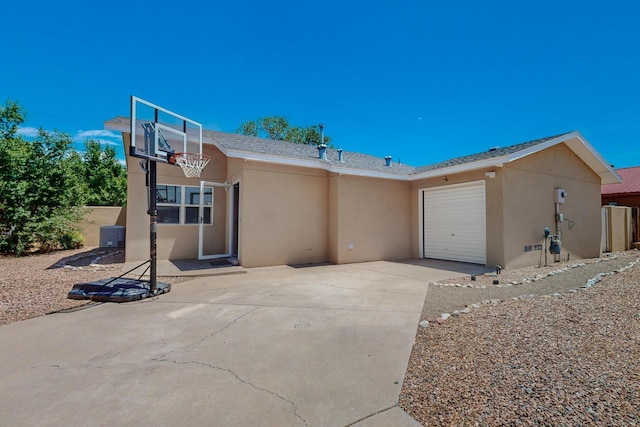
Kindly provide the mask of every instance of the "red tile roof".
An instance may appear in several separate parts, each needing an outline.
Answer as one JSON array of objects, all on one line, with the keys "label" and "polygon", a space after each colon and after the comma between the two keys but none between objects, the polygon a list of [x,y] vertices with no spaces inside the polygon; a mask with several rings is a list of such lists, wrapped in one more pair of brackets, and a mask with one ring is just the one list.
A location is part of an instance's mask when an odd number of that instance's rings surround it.
[{"label": "red tile roof", "polygon": [[622,183],[616,184],[606,184],[601,186],[601,194],[611,194],[634,193],[640,193],[640,166],[634,167],[619,169],[615,169],[622,179]]}]

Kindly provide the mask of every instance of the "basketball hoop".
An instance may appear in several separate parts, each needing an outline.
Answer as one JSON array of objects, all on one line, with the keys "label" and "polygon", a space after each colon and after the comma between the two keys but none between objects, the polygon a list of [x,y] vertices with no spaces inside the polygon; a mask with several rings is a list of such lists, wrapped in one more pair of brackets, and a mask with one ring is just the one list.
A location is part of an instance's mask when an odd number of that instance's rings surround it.
[{"label": "basketball hoop", "polygon": [[174,163],[181,167],[186,177],[192,178],[196,177],[200,177],[201,172],[208,163],[211,158],[207,155],[196,153],[182,152],[175,153],[169,161],[174,160]]}]

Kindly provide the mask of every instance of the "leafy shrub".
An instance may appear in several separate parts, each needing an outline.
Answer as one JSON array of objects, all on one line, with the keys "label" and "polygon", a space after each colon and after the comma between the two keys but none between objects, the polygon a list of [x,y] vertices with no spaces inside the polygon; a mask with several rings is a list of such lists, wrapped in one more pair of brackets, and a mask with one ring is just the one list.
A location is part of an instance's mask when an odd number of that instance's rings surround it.
[{"label": "leafy shrub", "polygon": [[74,224],[78,223],[84,212],[83,207],[87,197],[86,185],[80,174],[82,170],[82,159],[72,148],[72,141],[69,135],[57,131],[48,132],[41,129],[37,137],[32,141],[28,141],[17,134],[17,129],[24,121],[25,114],[20,106],[8,100],[6,107],[0,107],[0,179],[0,232],[0,251],[19,256],[36,248],[46,251],[65,246],[62,242],[63,236],[71,235],[78,229]]},{"label": "leafy shrub", "polygon": [[74,230],[65,234],[61,236],[60,241],[61,245],[63,249],[78,249],[82,247],[84,243],[84,237],[82,233],[78,230]]}]

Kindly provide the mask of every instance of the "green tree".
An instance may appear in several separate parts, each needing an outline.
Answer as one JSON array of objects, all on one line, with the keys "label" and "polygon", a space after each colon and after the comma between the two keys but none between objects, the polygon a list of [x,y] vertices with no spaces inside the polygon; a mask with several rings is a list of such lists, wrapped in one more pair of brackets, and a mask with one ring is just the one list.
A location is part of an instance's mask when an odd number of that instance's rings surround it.
[{"label": "green tree", "polygon": [[7,101],[5,107],[0,107],[0,252],[21,255],[37,247],[45,251],[60,247],[69,248],[81,244],[82,236],[77,225],[83,216],[86,197],[86,186],[78,174],[83,170],[82,159],[71,147],[72,142],[69,135],[59,132],[48,132],[41,129],[34,141],[28,141],[17,134],[18,127],[24,122],[26,115],[22,107],[12,101]]},{"label": "green tree", "polygon": [[[290,125],[287,118],[280,116],[269,116],[254,120],[250,120],[241,124],[236,130],[236,133],[252,136],[273,139],[308,145],[319,145],[321,142],[321,136],[317,126],[310,126],[302,127]],[[332,148],[331,138],[325,135],[323,142]]]},{"label": "green tree", "polygon": [[26,115],[21,106],[12,100],[8,100],[5,106],[0,106],[0,138],[3,140],[15,137],[19,125],[25,121]]},{"label": "green tree", "polygon": [[85,144],[85,150],[82,155],[83,171],[82,175],[88,190],[87,204],[90,206],[125,206],[127,195],[127,174],[126,167],[119,162],[116,156],[116,150],[112,147],[106,145],[103,150],[102,146],[99,142],[92,140],[87,140]]},{"label": "green tree", "polygon": [[259,132],[260,130],[258,126],[258,122],[250,120],[240,125],[236,131],[236,133],[242,134],[245,135],[257,137],[259,136]]}]

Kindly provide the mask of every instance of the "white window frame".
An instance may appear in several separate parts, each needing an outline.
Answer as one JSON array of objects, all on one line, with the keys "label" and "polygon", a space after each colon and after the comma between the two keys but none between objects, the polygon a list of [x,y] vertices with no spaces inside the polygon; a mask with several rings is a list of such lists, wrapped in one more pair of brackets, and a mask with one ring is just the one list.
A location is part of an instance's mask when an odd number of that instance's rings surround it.
[{"label": "white window frame", "polygon": [[[195,208],[198,213],[199,211],[199,203],[186,203],[187,193],[187,189],[192,189],[192,194],[200,195],[200,187],[188,185],[164,184],[157,184],[158,188],[163,187],[174,187],[180,191],[179,199],[174,202],[164,202],[160,200],[157,200],[157,205],[159,209],[163,207],[171,207],[178,208],[178,222],[162,222],[160,218],[159,219],[158,224],[162,226],[174,226],[178,225],[185,226],[199,226],[199,221],[187,223],[187,208]],[[213,225],[214,199],[214,187],[204,186],[205,191],[211,190],[211,203],[208,204],[204,204],[204,209],[210,208],[210,213],[203,223],[205,225]]]}]

